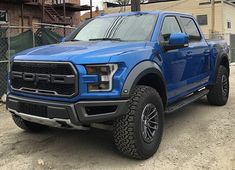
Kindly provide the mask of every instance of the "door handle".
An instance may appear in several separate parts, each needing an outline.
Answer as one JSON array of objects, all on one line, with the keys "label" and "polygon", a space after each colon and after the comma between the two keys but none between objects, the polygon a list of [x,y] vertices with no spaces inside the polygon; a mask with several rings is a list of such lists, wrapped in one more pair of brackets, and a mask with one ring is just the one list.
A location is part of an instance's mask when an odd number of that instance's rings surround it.
[{"label": "door handle", "polygon": [[210,51],[209,50],[205,50],[204,53],[205,55],[209,55]]},{"label": "door handle", "polygon": [[189,51],[185,54],[188,56],[189,56],[194,52],[190,51]]}]

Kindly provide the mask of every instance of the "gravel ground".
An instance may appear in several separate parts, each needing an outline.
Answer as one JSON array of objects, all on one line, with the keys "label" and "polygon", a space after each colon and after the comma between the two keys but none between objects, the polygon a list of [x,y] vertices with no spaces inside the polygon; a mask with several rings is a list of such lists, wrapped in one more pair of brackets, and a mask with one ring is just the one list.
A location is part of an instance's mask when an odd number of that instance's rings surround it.
[{"label": "gravel ground", "polygon": [[209,106],[205,98],[202,99],[170,115],[166,116],[164,137],[157,153],[151,159],[144,161],[138,161],[126,158],[117,153],[112,143],[112,137],[110,132],[93,129],[90,131],[71,131],[51,129],[47,132],[39,134],[30,134],[23,131],[16,127],[12,121],[10,115],[5,109],[5,105],[1,104],[0,109],[0,170],[19,169],[25,170],[32,169],[59,169],[63,170],[68,169],[100,169],[104,170],[117,169],[143,169],[147,170],[160,169],[212,169],[235,170],[235,84],[235,67],[233,65],[230,79],[231,85],[230,99],[225,107],[221,107]]}]

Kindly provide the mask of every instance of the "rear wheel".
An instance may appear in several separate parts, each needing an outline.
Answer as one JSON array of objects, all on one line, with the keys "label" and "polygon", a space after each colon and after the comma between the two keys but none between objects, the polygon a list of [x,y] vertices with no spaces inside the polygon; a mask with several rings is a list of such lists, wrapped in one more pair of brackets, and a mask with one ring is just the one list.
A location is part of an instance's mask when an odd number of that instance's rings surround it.
[{"label": "rear wheel", "polygon": [[219,68],[218,73],[216,80],[216,84],[210,87],[209,88],[209,94],[207,96],[208,102],[213,105],[222,106],[226,104],[228,100],[229,94],[229,76],[228,71],[225,67],[221,65]]},{"label": "rear wheel", "polygon": [[12,114],[12,118],[16,125],[20,128],[26,131],[33,132],[40,132],[45,130],[49,127],[48,126],[42,125],[35,123],[27,121],[16,115]]},{"label": "rear wheel", "polygon": [[160,96],[156,90],[150,87],[146,86],[137,86],[133,92],[129,104],[129,108],[126,114],[115,121],[114,126],[114,132],[113,130],[115,144],[120,152],[130,157],[138,159],[147,159],[153,155],[157,150],[161,141],[163,130],[163,106],[162,101]]}]

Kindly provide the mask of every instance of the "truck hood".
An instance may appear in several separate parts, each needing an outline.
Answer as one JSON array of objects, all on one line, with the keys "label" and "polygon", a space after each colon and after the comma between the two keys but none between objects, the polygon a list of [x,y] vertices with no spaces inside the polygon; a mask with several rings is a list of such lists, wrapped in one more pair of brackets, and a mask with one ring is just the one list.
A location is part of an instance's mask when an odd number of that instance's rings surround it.
[{"label": "truck hood", "polygon": [[69,61],[75,64],[79,64],[108,63],[113,55],[115,56],[132,51],[136,51],[141,48],[145,47],[146,42],[128,42],[106,41],[98,41],[90,42],[79,41],[75,42],[66,42],[58,44],[43,46],[30,49],[17,54],[14,58],[14,60],[19,60],[42,61]]}]

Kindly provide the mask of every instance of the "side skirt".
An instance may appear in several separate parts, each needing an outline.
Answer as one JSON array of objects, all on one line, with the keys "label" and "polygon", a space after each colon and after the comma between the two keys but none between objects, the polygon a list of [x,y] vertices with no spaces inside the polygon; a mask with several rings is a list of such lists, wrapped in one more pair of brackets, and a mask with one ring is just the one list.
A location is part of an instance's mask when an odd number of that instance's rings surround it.
[{"label": "side skirt", "polygon": [[167,114],[171,113],[191,103],[201,98],[209,93],[209,90],[208,89],[204,89],[202,90],[201,90],[184,98],[183,99],[168,106],[165,112]]}]

